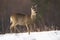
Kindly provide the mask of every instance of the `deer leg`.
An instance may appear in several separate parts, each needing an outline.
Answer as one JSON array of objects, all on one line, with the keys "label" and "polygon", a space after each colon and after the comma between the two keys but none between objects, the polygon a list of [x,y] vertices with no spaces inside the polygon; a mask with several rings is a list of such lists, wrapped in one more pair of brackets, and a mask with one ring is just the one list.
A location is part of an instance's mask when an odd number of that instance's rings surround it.
[{"label": "deer leg", "polygon": [[17,28],[16,28],[19,33],[20,33],[20,30]]},{"label": "deer leg", "polygon": [[10,29],[11,34],[13,32],[14,24],[11,24]]},{"label": "deer leg", "polygon": [[16,27],[15,28],[20,34],[20,30]]},{"label": "deer leg", "polygon": [[15,33],[17,29],[18,32],[20,32],[18,28],[16,27],[17,23],[14,27],[14,31]]},{"label": "deer leg", "polygon": [[10,25],[10,31],[12,34],[12,27]]},{"label": "deer leg", "polygon": [[14,34],[16,31],[16,26],[14,26]]},{"label": "deer leg", "polygon": [[30,35],[30,30],[27,24],[26,23],[26,27],[29,35]]},{"label": "deer leg", "polygon": [[17,23],[14,28],[15,33],[16,31],[17,30],[20,34],[20,30],[16,27]]}]

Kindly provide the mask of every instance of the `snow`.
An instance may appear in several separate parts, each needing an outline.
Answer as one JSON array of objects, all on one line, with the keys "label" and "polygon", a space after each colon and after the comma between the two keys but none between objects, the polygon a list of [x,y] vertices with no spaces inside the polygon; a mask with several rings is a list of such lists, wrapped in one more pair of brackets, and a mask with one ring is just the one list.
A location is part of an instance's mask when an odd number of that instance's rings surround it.
[{"label": "snow", "polygon": [[57,31],[49,31],[37,32],[31,32],[31,34],[29,36],[28,33],[12,33],[0,34],[0,40],[60,40],[60,31],[56,30]]}]

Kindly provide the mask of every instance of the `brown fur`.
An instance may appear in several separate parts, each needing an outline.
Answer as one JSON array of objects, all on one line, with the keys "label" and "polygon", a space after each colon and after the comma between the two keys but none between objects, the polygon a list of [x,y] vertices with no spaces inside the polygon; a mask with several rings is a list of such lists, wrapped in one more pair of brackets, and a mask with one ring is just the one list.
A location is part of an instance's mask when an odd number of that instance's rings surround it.
[{"label": "brown fur", "polygon": [[[33,24],[34,19],[35,21],[34,17],[36,17],[36,13],[31,12],[31,15],[19,14],[17,14],[11,15],[10,20],[11,24],[12,23],[10,27],[11,32],[12,32],[12,28],[15,28],[17,24],[18,25],[25,25],[29,34],[30,34],[30,30],[28,24],[29,26],[32,22]],[[19,31],[18,28],[17,30]],[[32,8],[32,10],[33,10],[33,9]]]},{"label": "brown fur", "polygon": [[10,27],[11,32],[12,32],[12,28],[15,27],[17,26],[15,25],[25,25],[27,29],[27,30],[29,33],[30,35],[28,24],[30,24],[30,18],[31,20],[30,16],[26,15],[22,15],[21,13],[20,15],[14,14],[16,15],[12,15],[10,18],[10,22],[12,22],[12,25]]}]

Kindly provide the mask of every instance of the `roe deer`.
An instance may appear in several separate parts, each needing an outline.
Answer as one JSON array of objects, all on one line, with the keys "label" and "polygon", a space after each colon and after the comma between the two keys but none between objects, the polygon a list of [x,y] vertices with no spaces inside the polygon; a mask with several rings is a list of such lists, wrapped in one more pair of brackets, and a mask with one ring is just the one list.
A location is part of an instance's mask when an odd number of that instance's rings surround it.
[{"label": "roe deer", "polygon": [[29,34],[30,34],[30,30],[28,26],[29,25],[33,22],[35,17],[36,17],[36,14],[33,8],[31,8],[31,15],[18,14],[11,15],[10,20],[11,24],[12,23],[10,27],[10,31],[12,32],[12,28],[15,28],[15,30],[19,30],[18,31],[20,30],[16,29],[16,24],[17,25],[25,25]]}]

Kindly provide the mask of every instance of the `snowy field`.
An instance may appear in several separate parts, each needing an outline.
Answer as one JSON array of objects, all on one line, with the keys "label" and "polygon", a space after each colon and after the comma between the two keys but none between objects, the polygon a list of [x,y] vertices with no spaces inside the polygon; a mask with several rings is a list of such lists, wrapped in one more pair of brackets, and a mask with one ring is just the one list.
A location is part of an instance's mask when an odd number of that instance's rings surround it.
[{"label": "snowy field", "polygon": [[28,33],[12,33],[0,34],[0,40],[60,40],[60,31],[46,31],[42,32],[31,32],[31,34],[29,36]]}]

